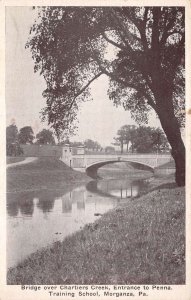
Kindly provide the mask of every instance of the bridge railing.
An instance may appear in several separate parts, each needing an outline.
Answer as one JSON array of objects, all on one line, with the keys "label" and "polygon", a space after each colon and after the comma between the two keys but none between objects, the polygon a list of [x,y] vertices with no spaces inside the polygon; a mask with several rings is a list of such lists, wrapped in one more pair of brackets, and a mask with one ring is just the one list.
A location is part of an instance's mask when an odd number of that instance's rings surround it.
[{"label": "bridge railing", "polygon": [[[146,153],[132,152],[134,153],[130,152],[125,152],[121,153],[120,151],[111,152],[97,151],[90,151],[85,149],[85,153],[83,154],[88,155],[121,155],[119,156],[124,155],[138,155],[136,154],[145,155],[151,154],[156,155],[171,155],[171,153],[169,152],[156,152]],[[76,155],[78,153],[75,153],[72,155]]]},{"label": "bridge railing", "polygon": [[168,153],[168,155],[158,155],[151,153],[153,154],[135,154],[131,155],[104,155],[106,154],[100,155],[95,154],[93,155],[90,154],[86,155],[73,155],[72,158],[72,167],[77,168],[86,168],[92,166],[90,165],[94,165],[106,162],[121,162],[123,161],[141,164],[146,165],[153,168],[171,161],[171,157]]}]

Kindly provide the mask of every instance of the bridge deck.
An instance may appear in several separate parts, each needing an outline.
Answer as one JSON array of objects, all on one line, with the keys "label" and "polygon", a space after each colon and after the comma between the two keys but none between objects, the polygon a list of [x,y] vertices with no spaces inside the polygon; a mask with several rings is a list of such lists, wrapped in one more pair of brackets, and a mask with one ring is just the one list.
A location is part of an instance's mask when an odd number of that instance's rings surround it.
[{"label": "bridge deck", "polygon": [[112,163],[121,161],[122,162],[129,162],[136,163],[148,166],[149,167],[154,168],[164,164],[172,160],[172,158],[170,154],[138,154],[140,153],[126,154],[121,155],[115,154],[75,154],[69,153],[69,155],[62,157],[62,160],[73,168],[84,169],[84,171],[88,168],[97,166],[98,167],[106,163]]}]

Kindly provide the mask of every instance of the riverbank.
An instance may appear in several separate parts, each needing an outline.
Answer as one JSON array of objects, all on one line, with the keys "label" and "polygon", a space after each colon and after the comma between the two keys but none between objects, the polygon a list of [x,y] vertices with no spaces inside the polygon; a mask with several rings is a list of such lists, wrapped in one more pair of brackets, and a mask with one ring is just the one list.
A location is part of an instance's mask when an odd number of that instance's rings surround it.
[{"label": "riverbank", "polygon": [[26,164],[15,166],[7,170],[7,192],[31,191],[43,189],[61,189],[69,185],[77,183],[86,182],[92,180],[84,173],[79,172],[73,170],[58,159],[53,157],[42,157],[28,164]]},{"label": "riverbank", "polygon": [[6,162],[8,165],[14,163],[22,161],[26,158],[24,157],[13,157],[9,156],[7,157],[6,158]]},{"label": "riverbank", "polygon": [[95,222],[87,225],[83,229],[68,237],[62,242],[57,242],[50,247],[37,252],[31,255],[16,267],[8,270],[7,280],[8,284],[184,284],[185,280],[184,246],[185,236],[184,215],[185,195],[184,188],[175,187],[172,176],[164,178],[155,178],[149,179],[153,191],[144,195],[139,198],[130,200],[122,206],[108,212]]},{"label": "riverbank", "polygon": [[[36,160],[26,164],[19,164],[7,169],[7,192],[23,192],[39,190],[60,190],[65,189],[69,186],[77,185],[83,183],[87,183],[93,179],[82,172],[77,171],[70,168],[57,158],[51,157],[41,157],[36,159]],[[152,173],[146,170],[142,170],[134,169],[132,166],[125,164],[121,166],[117,163],[108,166],[104,168],[100,168],[98,174],[102,178],[106,179],[115,178],[121,178],[126,179],[130,178],[137,179],[147,179],[151,177]],[[15,158],[12,160],[12,164],[18,161],[22,161]]]},{"label": "riverbank", "polygon": [[149,178],[154,174],[147,168],[141,168],[143,169],[134,168],[130,163],[120,162],[121,163],[116,162],[118,163],[109,164],[105,166],[98,169],[98,173],[97,171],[99,177],[107,180],[108,179],[114,179],[112,178],[119,179],[117,178],[124,179],[129,179],[127,178],[134,179],[145,179]]}]

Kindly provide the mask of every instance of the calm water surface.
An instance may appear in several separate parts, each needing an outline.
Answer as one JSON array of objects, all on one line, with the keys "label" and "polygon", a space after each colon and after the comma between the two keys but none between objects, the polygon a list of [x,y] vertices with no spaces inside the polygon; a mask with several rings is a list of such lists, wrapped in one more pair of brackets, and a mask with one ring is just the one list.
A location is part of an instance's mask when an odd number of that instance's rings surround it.
[{"label": "calm water surface", "polygon": [[59,240],[63,240],[67,236],[82,228],[85,224],[93,222],[99,217],[94,214],[102,214],[118,205],[122,202],[129,201],[133,198],[138,196],[140,192],[145,186],[145,181],[118,180],[109,180],[91,181],[86,186],[74,187],[70,190],[66,192],[62,190],[51,191],[47,190],[36,192],[8,193],[7,196],[7,264],[8,268],[16,265],[24,259],[30,254]]}]

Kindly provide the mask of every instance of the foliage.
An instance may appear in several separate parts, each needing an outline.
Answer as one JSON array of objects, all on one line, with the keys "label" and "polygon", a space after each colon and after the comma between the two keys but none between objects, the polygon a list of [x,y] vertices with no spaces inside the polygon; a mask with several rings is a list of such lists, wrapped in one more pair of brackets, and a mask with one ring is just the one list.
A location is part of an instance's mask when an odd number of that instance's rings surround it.
[{"label": "foliage", "polygon": [[141,126],[136,129],[136,130],[134,142],[134,146],[137,152],[141,153],[152,152],[161,152],[165,150],[169,150],[169,145],[167,140],[164,134],[159,128],[155,128],[143,126]]},{"label": "foliage", "polygon": [[[164,83],[163,90],[170,88],[173,92],[173,96],[176,112],[179,105],[184,106],[184,79],[183,72],[184,50],[184,9],[180,7],[112,7],[108,8],[102,7],[97,8],[91,7],[40,7],[39,12],[39,21],[35,23],[31,29],[31,37],[26,46],[31,48],[32,53],[35,64],[35,71],[39,70],[46,80],[47,88],[43,93],[47,100],[47,105],[43,112],[43,117],[48,118],[48,122],[52,125],[56,132],[66,129],[71,129],[71,124],[75,122],[80,101],[90,94],[86,91],[92,81],[104,74],[108,75],[110,79],[109,95],[116,105],[123,105],[125,109],[130,109],[132,115],[138,122],[147,121],[147,114],[152,106],[156,110],[156,100],[154,94],[154,87],[156,79],[160,84]],[[112,61],[106,58],[106,53],[109,45],[113,47],[116,55]],[[160,54],[160,68],[157,70],[156,59]]]},{"label": "foliage", "polygon": [[88,139],[84,141],[84,145],[86,149],[87,148],[88,150],[92,150],[95,151],[95,150],[97,151],[101,149],[101,145],[97,142],[90,139]]},{"label": "foliage", "polygon": [[115,152],[115,148],[111,146],[106,146],[105,149],[106,154],[107,153],[111,153]]},{"label": "foliage", "polygon": [[120,144],[121,148],[121,153],[123,153],[123,145],[125,145],[126,143],[127,149],[128,152],[129,148],[129,143],[131,143],[132,152],[133,152],[134,138],[135,133],[136,129],[136,126],[134,125],[124,125],[119,129],[117,133],[117,137],[114,138],[114,140]]},{"label": "foliage", "polygon": [[32,144],[34,139],[34,133],[31,127],[32,126],[26,126],[24,127],[19,130],[18,139],[20,144],[28,144],[26,143]]},{"label": "foliage", "polygon": [[63,137],[59,139],[58,144],[59,145],[71,144],[70,143],[69,138],[67,137]]},{"label": "foliage", "polygon": [[169,151],[170,148],[169,145],[168,141],[162,130],[159,128],[151,128],[152,146],[153,151],[161,152],[162,151]]},{"label": "foliage", "polygon": [[169,145],[167,139],[161,129],[147,126],[141,126],[137,127],[133,125],[124,125],[118,130],[116,139],[114,140],[120,141],[121,145],[121,152],[123,152],[123,145],[127,144],[127,151],[131,150],[132,152],[136,151],[137,152],[143,153],[148,152],[159,152],[167,150],[169,150]]},{"label": "foliage", "polygon": [[176,180],[179,185],[185,185],[185,149],[181,138],[180,127],[183,115],[179,112],[184,110],[184,76],[185,12],[182,6],[172,7],[148,7],[40,7],[38,11],[39,20],[32,26],[30,39],[25,47],[30,47],[35,64],[35,71],[39,70],[46,80],[47,88],[43,94],[46,99],[46,106],[42,112],[42,118],[47,120],[58,136],[65,130],[72,132],[76,125],[77,113],[82,101],[86,100],[90,97],[89,87],[93,81],[103,75],[108,75],[110,82],[108,93],[115,106],[122,105],[125,110],[130,110],[132,117],[140,124],[147,123],[149,111],[153,108],[160,120],[164,131],[172,148],[172,154],[176,163]]},{"label": "foliage", "polygon": [[9,125],[6,129],[6,143],[9,144],[16,143],[18,138],[18,129],[16,125]]},{"label": "foliage", "polygon": [[46,144],[44,145],[49,144],[53,144],[51,145],[55,144],[55,139],[54,139],[52,131],[51,131],[47,129],[43,129],[43,130],[39,132],[36,136],[37,141],[35,142],[38,144],[42,144],[40,145]]},{"label": "foliage", "polygon": [[18,156],[24,153],[18,142],[18,129],[16,125],[8,125],[10,126],[6,127],[6,155],[9,156]]},{"label": "foliage", "polygon": [[84,144],[81,142],[70,142],[70,144],[73,148],[74,147],[82,146]]}]

